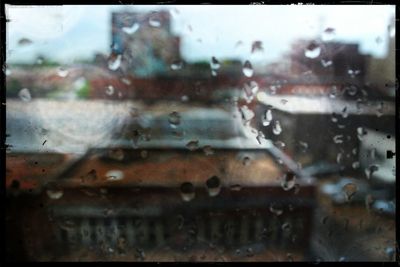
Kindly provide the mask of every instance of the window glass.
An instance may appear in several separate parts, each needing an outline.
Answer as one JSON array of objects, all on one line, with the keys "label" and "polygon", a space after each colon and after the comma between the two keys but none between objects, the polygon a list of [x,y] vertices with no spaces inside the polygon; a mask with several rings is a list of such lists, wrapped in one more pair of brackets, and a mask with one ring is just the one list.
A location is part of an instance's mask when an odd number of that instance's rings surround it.
[{"label": "window glass", "polygon": [[2,103],[6,111],[6,222],[7,258],[12,261],[306,261],[394,261],[398,248],[395,238],[396,191],[395,96],[398,85],[395,73],[395,7],[388,5],[299,5],[282,6],[254,5],[212,6],[158,5],[38,6],[6,5],[6,59],[3,65],[6,98]]}]

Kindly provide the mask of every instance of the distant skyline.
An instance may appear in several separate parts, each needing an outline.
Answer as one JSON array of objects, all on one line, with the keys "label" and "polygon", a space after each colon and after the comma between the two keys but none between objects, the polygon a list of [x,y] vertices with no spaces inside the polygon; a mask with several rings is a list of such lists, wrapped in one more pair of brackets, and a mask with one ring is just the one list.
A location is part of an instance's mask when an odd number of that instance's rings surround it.
[{"label": "distant skyline", "polygon": [[[193,6],[131,6],[14,6],[6,5],[6,16],[9,21],[6,28],[7,42],[7,62],[12,63],[22,62],[27,63],[33,62],[40,53],[50,59],[64,63],[68,63],[83,59],[92,59],[95,53],[109,54],[111,42],[111,11],[143,11],[168,10],[171,14],[173,32],[181,36],[181,49],[183,57],[186,61],[209,60],[213,56],[221,60],[231,58],[242,60],[249,60],[255,63],[269,63],[279,60],[285,52],[289,52],[290,44],[296,39],[301,38],[310,39],[319,37],[325,28],[333,28],[336,33],[332,41],[351,42],[359,42],[361,52],[376,57],[384,57],[387,51],[388,27],[391,18],[394,18],[395,7],[386,5],[350,6],[336,6],[296,5],[274,6],[255,5],[241,6],[213,6],[209,5]],[[252,54],[251,49],[252,41],[262,41],[264,51]],[[31,40],[31,44],[18,45],[22,37]]]}]

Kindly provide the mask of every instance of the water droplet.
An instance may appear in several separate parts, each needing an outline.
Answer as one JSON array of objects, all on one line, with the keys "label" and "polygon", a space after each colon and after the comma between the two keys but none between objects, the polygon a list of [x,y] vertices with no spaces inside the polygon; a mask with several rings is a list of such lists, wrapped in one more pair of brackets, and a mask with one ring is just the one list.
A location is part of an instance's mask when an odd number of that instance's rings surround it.
[{"label": "water droplet", "polygon": [[242,162],[244,166],[246,166],[250,165],[251,161],[250,157],[246,156],[243,158],[243,162]]},{"label": "water droplet", "polygon": [[287,233],[291,231],[292,227],[290,223],[284,222],[286,223],[283,223],[281,228],[282,228],[283,231]]},{"label": "water droplet", "polygon": [[36,64],[40,65],[43,64],[44,60],[44,58],[40,56],[36,59]]},{"label": "water droplet", "polygon": [[283,212],[283,210],[277,207],[275,206],[277,205],[271,204],[269,208],[270,212],[276,215],[276,216],[280,216]]},{"label": "water droplet", "polygon": [[18,42],[18,44],[22,46],[29,45],[33,43],[32,40],[31,40],[27,38],[21,38]]},{"label": "water droplet", "polygon": [[251,248],[247,248],[246,251],[246,256],[249,257],[250,257],[254,256],[253,249]]},{"label": "water droplet", "polygon": [[332,65],[332,61],[331,60],[327,60],[321,59],[321,63],[323,67],[328,67]]},{"label": "water droplet", "polygon": [[336,161],[338,164],[341,164],[343,159],[343,154],[344,153],[340,152],[337,154]]},{"label": "water droplet", "polygon": [[213,176],[207,180],[206,183],[206,188],[207,186],[209,196],[213,197],[218,195],[221,189],[221,184],[220,180],[217,176]]},{"label": "water droplet", "polygon": [[237,184],[235,185],[230,186],[230,190],[233,191],[240,191],[242,189],[241,185]]},{"label": "water droplet", "polygon": [[301,150],[303,153],[307,151],[308,147],[308,143],[301,141],[299,141],[299,143]]},{"label": "water droplet", "polygon": [[255,113],[245,105],[241,107],[240,106],[240,110],[242,117],[242,119],[246,122],[250,121],[255,115]]},{"label": "water droplet", "polygon": [[181,97],[181,101],[183,102],[187,102],[189,99],[190,98],[186,95],[184,95]]},{"label": "water droplet", "polygon": [[220,64],[218,60],[213,56],[211,59],[210,64],[211,69],[214,70],[214,71],[219,69],[220,68]]},{"label": "water droplet", "polygon": [[131,81],[130,80],[126,78],[122,78],[121,80],[124,84],[129,85],[131,85]]},{"label": "water droplet", "polygon": [[104,217],[109,217],[113,215],[115,213],[113,209],[107,208],[103,210],[103,213]]},{"label": "water droplet", "polygon": [[336,98],[338,96],[339,92],[337,87],[336,86],[332,86],[330,91],[329,93],[329,97],[332,98]]},{"label": "water droplet", "polygon": [[150,17],[149,20],[149,25],[153,27],[160,27],[161,25],[161,23],[159,19],[155,17]]},{"label": "water droplet", "polygon": [[279,135],[282,131],[282,130],[279,120],[276,120],[273,127],[273,132],[275,135]]},{"label": "water droplet", "polygon": [[260,41],[254,41],[252,44],[251,53],[259,52],[263,52],[264,48],[263,50],[262,42]]},{"label": "water droplet", "polygon": [[265,137],[262,131],[258,131],[256,138],[257,142],[261,145],[263,141],[264,139],[265,141]]},{"label": "water droplet", "polygon": [[383,114],[384,104],[383,102],[380,102],[378,105],[376,112],[377,117],[381,117],[384,113]]},{"label": "water droplet", "polygon": [[392,247],[387,247],[385,250],[385,252],[387,256],[390,261],[393,261],[395,257],[395,249]]},{"label": "water droplet", "polygon": [[280,87],[281,86],[276,85],[273,85],[269,86],[269,88],[270,94],[275,95],[277,91]]},{"label": "water droplet", "polygon": [[262,119],[262,122],[263,126],[269,126],[271,122],[273,117],[272,114],[272,110],[268,109]]},{"label": "water droplet", "polygon": [[187,148],[191,151],[197,150],[199,146],[199,141],[197,140],[193,140],[189,142],[186,145]]},{"label": "water droplet", "polygon": [[124,173],[122,171],[118,170],[111,170],[107,172],[106,175],[105,175],[108,181],[113,181],[122,180],[124,177]]},{"label": "water droplet", "polygon": [[254,72],[254,71],[250,62],[251,61],[246,60],[244,63],[243,68],[242,70],[244,75],[247,77],[252,77]]},{"label": "water droplet", "polygon": [[112,85],[108,85],[106,88],[106,94],[108,95],[112,95],[114,92],[114,87]]},{"label": "water droplet", "polygon": [[355,78],[356,75],[357,77],[358,73],[359,75],[361,71],[359,70],[355,70],[349,69],[347,73],[349,74],[351,78]]},{"label": "water droplet", "polygon": [[306,48],[305,52],[305,56],[312,59],[316,58],[320,55],[321,49],[319,45],[313,42]]},{"label": "water droplet", "polygon": [[72,230],[76,229],[77,225],[77,223],[73,220],[67,219],[63,221],[59,221],[58,223],[59,223],[58,225],[60,228],[69,231],[67,230]]},{"label": "water droplet", "polygon": [[18,94],[19,98],[23,101],[27,102],[31,100],[31,95],[28,89],[26,88],[22,89],[21,89]]},{"label": "water droplet", "polygon": [[333,40],[333,39],[335,35],[335,29],[329,27],[325,29],[322,34],[322,40],[325,41],[329,41]]},{"label": "water droplet", "polygon": [[357,135],[359,140],[361,141],[363,138],[367,133],[367,131],[362,127],[358,127],[357,130]]},{"label": "water droplet", "polygon": [[122,57],[121,55],[117,55],[117,56],[113,58],[108,61],[108,68],[113,71],[117,70],[120,66],[121,65]]},{"label": "water droplet", "polygon": [[356,161],[352,163],[352,168],[354,169],[358,169],[360,166],[360,162]]},{"label": "water droplet", "polygon": [[172,128],[176,128],[180,123],[181,117],[179,113],[174,111],[175,112],[170,113],[169,116],[168,120],[170,124],[170,125]]},{"label": "water droplet", "polygon": [[141,135],[139,131],[138,130],[134,130],[132,135],[131,138],[131,142],[134,149],[135,147],[135,149],[139,147],[139,140]]},{"label": "water droplet", "polygon": [[363,105],[362,100],[358,99],[356,102],[357,113],[360,114],[362,113],[363,109],[362,105],[362,103]]},{"label": "water droplet", "polygon": [[254,97],[257,93],[259,89],[257,82],[253,81],[249,82],[251,83],[245,83],[245,84],[243,89],[245,93],[245,97],[248,104],[249,103],[254,99]]},{"label": "water droplet", "polygon": [[133,34],[139,29],[140,25],[138,23],[134,23],[131,27],[123,27],[122,30],[127,34],[131,35]]},{"label": "water droplet", "polygon": [[347,107],[344,107],[342,111],[342,116],[343,118],[347,118],[348,116],[348,112]]},{"label": "water droplet", "polygon": [[59,76],[64,78],[64,77],[68,76],[69,72],[69,71],[62,67],[58,67],[57,72],[57,73]]},{"label": "water droplet", "polygon": [[358,189],[357,185],[353,183],[348,183],[344,185],[342,189],[346,197],[347,201],[350,201],[351,199],[357,191]]},{"label": "water droplet", "polygon": [[345,90],[348,94],[348,95],[353,96],[355,96],[357,94],[358,90],[357,86],[353,85],[348,85],[350,86],[347,86]]},{"label": "water droplet", "polygon": [[279,148],[279,149],[283,149],[287,146],[286,145],[283,141],[277,140],[279,141],[274,142],[275,146]]},{"label": "water droplet", "polygon": [[177,60],[173,62],[170,67],[171,67],[172,70],[178,70],[182,69],[183,65],[183,62],[179,60]]},{"label": "water droplet", "polygon": [[186,182],[181,185],[180,190],[182,199],[187,202],[193,200],[195,196],[195,190],[193,184],[189,182]]},{"label": "water droplet", "polygon": [[338,121],[337,114],[336,113],[332,113],[332,119],[331,117],[332,122],[337,123]]},{"label": "water droplet", "polygon": [[203,152],[204,152],[206,156],[213,155],[214,153],[214,151],[211,146],[207,145],[203,147]]},{"label": "water droplet", "polygon": [[365,169],[365,173],[368,180],[369,179],[372,177],[373,177],[374,172],[378,171],[379,169],[380,168],[376,165],[370,165],[369,167]]},{"label": "water droplet", "polygon": [[289,172],[287,173],[286,173],[282,179],[281,183],[281,187],[286,191],[288,191],[295,187],[296,177],[293,173]]},{"label": "water droplet", "polygon": [[343,135],[335,135],[333,139],[334,143],[338,144],[343,143]]},{"label": "water droplet", "polygon": [[321,223],[325,225],[327,222],[329,218],[329,216],[324,216],[326,217],[322,218]]},{"label": "water droplet", "polygon": [[63,195],[64,193],[62,189],[54,187],[54,188],[48,189],[46,190],[47,196],[51,199],[55,199],[53,200],[60,199]]},{"label": "water droplet", "polygon": [[145,128],[142,130],[144,131],[140,133],[140,135],[142,139],[142,140],[149,141],[151,140],[151,128]]},{"label": "water droplet", "polygon": [[8,76],[11,75],[12,72],[11,71],[6,65],[3,65],[3,71],[7,77]]}]

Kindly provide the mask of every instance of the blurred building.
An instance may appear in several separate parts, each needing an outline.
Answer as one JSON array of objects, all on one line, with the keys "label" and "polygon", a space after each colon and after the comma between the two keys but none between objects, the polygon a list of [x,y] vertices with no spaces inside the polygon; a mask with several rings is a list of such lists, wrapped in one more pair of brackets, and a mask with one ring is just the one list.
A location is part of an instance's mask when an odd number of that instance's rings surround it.
[{"label": "blurred building", "polygon": [[[366,134],[364,130],[368,128],[380,133],[384,138],[376,142],[378,146],[384,144],[387,134],[392,140],[395,135],[395,103],[388,101],[374,101],[356,104],[352,101],[341,99],[333,99],[325,97],[317,97],[285,95],[265,95],[257,98],[262,105],[258,105],[256,113],[259,117],[257,128],[262,130],[265,136],[273,141],[284,143],[283,151],[302,163],[306,165],[318,161],[324,161],[339,164],[345,168],[352,169],[353,163],[358,161],[359,157],[360,142]],[[268,111],[272,114],[268,125],[263,125]],[[279,120],[281,131],[277,135],[275,124]]]},{"label": "blurred building", "polygon": [[[301,78],[304,73],[310,72],[317,77],[320,84],[343,83],[364,84],[367,67],[367,60],[368,56],[360,53],[358,44],[348,44],[337,42],[320,42],[305,40],[298,40],[292,44],[292,47],[290,57],[290,75],[299,79],[299,82],[305,83],[311,79],[307,78]],[[307,51],[311,54],[307,56]]]},{"label": "blurred building", "polygon": [[[327,95],[331,93],[333,88],[336,94],[351,99],[363,99],[367,98],[370,100],[384,99],[394,97],[396,84],[395,69],[395,40],[392,28],[394,27],[394,19],[389,27],[387,35],[388,45],[386,58],[377,58],[367,54],[361,54],[358,43],[324,42],[317,40],[297,40],[291,46],[290,52],[286,54],[280,62],[274,63],[266,66],[265,70],[270,74],[282,77],[278,80],[285,82],[280,84],[273,94],[304,95]],[[353,94],[348,91],[356,90],[357,92]]]},{"label": "blurred building", "polygon": [[126,72],[141,77],[148,77],[163,74],[169,69],[171,64],[181,59],[180,50],[180,37],[173,34],[171,30],[171,20],[169,12],[165,11],[159,11],[150,13],[130,12],[118,12],[112,13],[112,26],[111,30],[112,44],[112,55],[122,55],[121,69]]},{"label": "blurred building", "polygon": [[382,58],[374,58],[372,57],[369,59],[367,72],[366,76],[367,82],[381,92],[385,96],[394,97],[395,95],[396,78],[395,69],[395,49],[395,33],[394,35],[395,20],[396,19],[392,18],[387,31],[386,37],[388,40],[388,44],[386,57]]},{"label": "blurred building", "polygon": [[[259,97],[260,104],[255,112],[258,123],[258,128],[262,130],[265,136],[281,145],[284,144],[283,150],[305,165],[319,160],[328,162],[337,163],[346,169],[359,169],[354,167],[359,160],[360,140],[359,132],[369,128],[379,133],[383,136],[394,136],[395,128],[394,120],[395,112],[395,105],[390,97],[395,93],[395,45],[393,28],[390,35],[391,24],[388,33],[389,46],[387,56],[381,59],[362,54],[357,43],[351,44],[336,42],[324,42],[317,40],[299,40],[293,43],[290,51],[280,62],[267,66],[268,73],[281,76],[276,82],[266,83],[266,97],[262,101]],[[264,125],[267,110],[272,110],[273,120]],[[277,135],[274,131],[274,124],[276,120],[280,122],[281,133]]]}]

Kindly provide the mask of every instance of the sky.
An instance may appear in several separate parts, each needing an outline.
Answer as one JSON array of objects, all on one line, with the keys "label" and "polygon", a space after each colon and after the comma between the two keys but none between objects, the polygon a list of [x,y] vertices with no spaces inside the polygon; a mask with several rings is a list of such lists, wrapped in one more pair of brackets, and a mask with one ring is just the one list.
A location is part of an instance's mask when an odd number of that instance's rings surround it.
[{"label": "sky", "polygon": [[[186,61],[207,60],[214,56],[219,59],[235,58],[241,60],[270,63],[278,60],[289,50],[291,42],[298,38],[318,38],[326,28],[333,28],[335,32],[333,41],[356,42],[360,44],[361,52],[378,57],[385,57],[389,32],[388,25],[395,12],[395,7],[387,5],[373,6],[329,5],[331,6],[301,5],[269,6],[264,5],[226,6],[211,5],[191,6],[180,5],[176,6],[132,6],[109,6],[105,5],[93,6],[16,6],[6,5],[6,16],[9,21],[6,28],[7,48],[7,62],[13,63],[20,62],[30,63],[34,61],[39,54],[63,63],[71,63],[76,60],[93,58],[94,53],[99,52],[109,55],[111,42],[111,11],[144,10],[142,11],[168,10],[173,18],[172,27],[174,33],[181,35],[181,49],[183,57]],[[262,41],[264,50],[258,53],[251,53],[251,43],[258,40]],[[17,43],[23,38],[28,38],[33,43],[22,45]],[[375,41],[379,37],[381,42]]]}]

